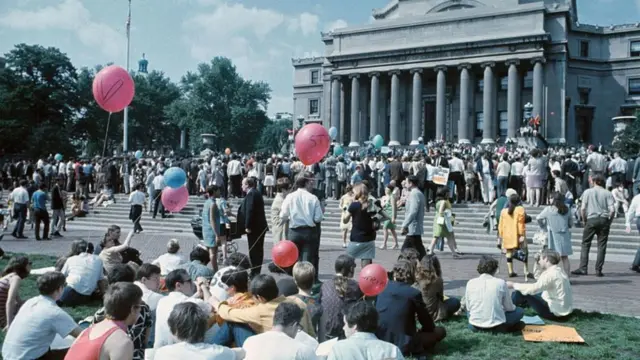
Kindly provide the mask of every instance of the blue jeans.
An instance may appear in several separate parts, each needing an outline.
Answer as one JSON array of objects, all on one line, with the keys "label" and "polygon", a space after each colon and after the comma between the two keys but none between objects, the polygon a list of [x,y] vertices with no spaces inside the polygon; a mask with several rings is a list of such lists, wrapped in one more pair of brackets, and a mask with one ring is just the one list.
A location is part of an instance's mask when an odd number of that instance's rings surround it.
[{"label": "blue jeans", "polygon": [[14,215],[17,219],[17,221],[12,234],[19,236],[23,236],[23,233],[27,215],[27,204],[20,204],[16,203],[14,206]]},{"label": "blue jeans", "polygon": [[[473,331],[483,331],[501,333],[513,332],[513,331],[517,330],[516,326],[520,323],[524,315],[524,311],[521,307],[517,307],[514,311],[509,312],[505,312],[505,323],[499,325],[492,328],[482,328],[474,326],[469,323],[469,328]],[[467,317],[469,314],[467,311]]]},{"label": "blue jeans", "polygon": [[508,177],[501,176],[497,178],[497,188],[498,192],[497,197],[503,196],[505,194],[508,187]]},{"label": "blue jeans", "polygon": [[[634,260],[632,264],[633,267],[640,267],[640,247],[636,252],[636,254]],[[636,226],[639,233],[640,233],[640,217],[637,217],[636,220]]]},{"label": "blue jeans", "polygon": [[516,306],[527,307],[527,306],[531,308],[541,317],[545,319],[553,320],[557,320],[559,317],[553,314],[550,309],[547,302],[541,297],[541,294],[529,295],[524,295],[519,291],[514,291],[512,294],[512,301]]},{"label": "blue jeans", "polygon": [[60,298],[57,302],[59,306],[64,306],[73,307],[87,304],[91,301],[92,297],[89,295],[80,294],[72,288],[67,285],[64,289],[62,294]]},{"label": "blue jeans", "polygon": [[444,301],[444,303],[447,314],[447,318],[449,318],[453,316],[460,308],[461,307],[461,303],[459,299],[455,297],[451,297]]},{"label": "blue jeans", "polygon": [[230,347],[234,342],[236,347],[242,347],[247,338],[256,334],[247,324],[235,323],[227,321],[223,323],[219,330],[216,333],[213,339],[213,343],[219,345]]}]

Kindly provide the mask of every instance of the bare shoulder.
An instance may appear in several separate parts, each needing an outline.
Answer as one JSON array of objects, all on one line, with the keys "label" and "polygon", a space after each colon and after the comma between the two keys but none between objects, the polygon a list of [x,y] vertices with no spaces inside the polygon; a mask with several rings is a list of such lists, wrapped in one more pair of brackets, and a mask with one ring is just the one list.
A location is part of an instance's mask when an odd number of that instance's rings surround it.
[{"label": "bare shoulder", "polygon": [[116,331],[108,337],[104,344],[102,348],[101,355],[100,359],[131,359],[133,355],[134,346],[132,341],[125,331]]}]

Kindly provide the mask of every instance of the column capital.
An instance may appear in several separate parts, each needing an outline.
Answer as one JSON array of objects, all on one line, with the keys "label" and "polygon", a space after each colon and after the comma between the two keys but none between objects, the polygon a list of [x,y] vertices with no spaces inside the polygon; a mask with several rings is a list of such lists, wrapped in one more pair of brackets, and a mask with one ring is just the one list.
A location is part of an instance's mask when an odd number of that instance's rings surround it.
[{"label": "column capital", "polygon": [[441,71],[446,72],[447,70],[447,66],[443,65],[437,65],[434,69],[435,72],[439,72]]},{"label": "column capital", "polygon": [[410,74],[412,74],[412,75],[416,73],[417,73],[421,74],[423,71],[423,69],[421,68],[410,69]]},{"label": "column capital", "polygon": [[535,64],[534,65],[537,63],[545,64],[546,63],[546,59],[543,57],[538,57],[531,59],[531,64]]},{"label": "column capital", "polygon": [[400,75],[401,73],[401,71],[399,70],[393,70],[389,72],[389,75]]},{"label": "column capital", "polygon": [[470,70],[472,67],[473,66],[469,63],[464,63],[459,65],[458,66],[458,70],[462,70],[465,69]]},{"label": "column capital", "polygon": [[372,72],[367,75],[370,77],[378,77],[380,76],[380,72]]},{"label": "column capital", "polygon": [[495,62],[494,62],[488,61],[490,62],[485,62],[481,64],[481,66],[482,68],[491,67],[491,68],[495,67]]},{"label": "column capital", "polygon": [[349,74],[349,79],[359,79],[360,75],[361,74]]},{"label": "column capital", "polygon": [[342,76],[338,75],[331,75],[331,77],[330,77],[332,81],[335,80],[336,80],[340,81],[342,78]]},{"label": "column capital", "polygon": [[517,66],[520,65],[520,60],[518,59],[510,59],[506,61],[505,60],[505,64],[508,66],[515,65]]}]

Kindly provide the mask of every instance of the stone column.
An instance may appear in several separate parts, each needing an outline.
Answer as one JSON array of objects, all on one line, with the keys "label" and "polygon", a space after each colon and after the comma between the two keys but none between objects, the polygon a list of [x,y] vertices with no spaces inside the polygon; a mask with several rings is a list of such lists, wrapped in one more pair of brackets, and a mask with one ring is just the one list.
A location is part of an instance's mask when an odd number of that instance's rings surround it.
[{"label": "stone column", "polygon": [[360,106],[359,91],[360,87],[359,82],[359,75],[350,75],[352,81],[351,88],[351,114],[350,118],[351,130],[351,140],[348,146],[351,147],[356,147],[360,146],[358,141],[359,137]]},{"label": "stone column", "polygon": [[185,129],[181,129],[180,134],[180,149],[183,149],[183,151],[186,147],[186,131]]},{"label": "stone column", "polygon": [[446,78],[445,73],[447,68],[443,66],[438,66],[435,70],[437,73],[436,96],[436,129],[435,136],[437,141],[445,139],[446,113]]},{"label": "stone column", "polygon": [[540,116],[541,122],[541,129],[542,127],[542,122],[546,121],[543,116],[543,81],[544,72],[543,65],[545,61],[543,58],[538,58],[531,61],[534,63],[533,74],[533,108],[532,117]]},{"label": "stone column", "polygon": [[340,113],[341,87],[340,80],[337,76],[332,79],[331,96],[331,117],[330,121],[331,127],[335,127],[338,131],[338,134],[334,140],[339,141],[340,137]]},{"label": "stone column", "polygon": [[390,106],[390,137],[389,146],[400,146],[399,137],[399,98],[400,86],[399,71],[394,71],[390,73],[391,77],[391,83]]},{"label": "stone column", "polygon": [[422,118],[422,80],[421,76],[422,70],[420,69],[415,69],[411,71],[413,75],[412,108],[412,123],[411,132],[412,138],[411,144],[418,145],[418,138],[422,136],[422,128],[421,124]]},{"label": "stone column", "polygon": [[379,108],[380,110],[379,101],[380,84],[379,81],[379,73],[370,73],[371,79],[371,91],[370,114],[370,132],[369,136],[373,137],[378,134],[379,130]]},{"label": "stone column", "polygon": [[520,90],[518,83],[519,74],[517,66],[520,64],[518,60],[507,61],[508,69],[508,87],[507,100],[508,122],[508,128],[507,139],[515,139],[517,136],[519,124],[518,97]]},{"label": "stone column", "polygon": [[486,63],[481,65],[484,67],[484,78],[483,101],[483,112],[484,120],[482,144],[491,144],[495,142],[495,115],[494,106],[495,102],[493,98],[494,94],[495,80],[493,71],[494,63]]},{"label": "stone column", "polygon": [[470,127],[469,123],[470,111],[471,107],[470,100],[471,93],[470,91],[471,81],[469,71],[471,67],[469,64],[464,64],[459,66],[460,72],[460,118],[458,124],[458,141],[462,144],[471,144],[469,132]]}]

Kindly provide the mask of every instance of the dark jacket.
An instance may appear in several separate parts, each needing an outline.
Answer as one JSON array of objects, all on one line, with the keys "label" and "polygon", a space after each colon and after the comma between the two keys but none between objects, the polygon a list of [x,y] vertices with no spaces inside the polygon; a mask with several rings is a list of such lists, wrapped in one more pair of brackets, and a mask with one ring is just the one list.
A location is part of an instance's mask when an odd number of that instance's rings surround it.
[{"label": "dark jacket", "polygon": [[[484,173],[483,170],[482,158],[478,158],[478,160],[476,160],[475,170],[476,174],[478,173],[482,174]],[[489,166],[489,173],[491,177],[491,178],[495,178],[495,176],[493,164],[492,160],[488,160]]]},{"label": "dark jacket", "polygon": [[259,236],[266,228],[268,232],[268,224],[266,218],[264,207],[264,201],[261,193],[255,189],[251,189],[246,195],[238,210],[238,224],[244,227],[241,230],[248,229],[252,232],[257,232]]},{"label": "dark jacket", "polygon": [[63,200],[61,191],[60,187],[56,184],[53,188],[51,192],[51,209],[54,210],[59,210],[64,208],[64,200]]},{"label": "dark jacket", "polygon": [[433,332],[435,328],[434,322],[427,309],[422,297],[420,290],[414,288],[410,285],[394,281],[389,281],[388,285],[382,293],[377,297],[376,304],[376,308],[379,314],[379,323],[378,330],[376,334],[379,339],[396,345],[402,349],[417,332],[416,317],[422,326],[422,332]]}]

